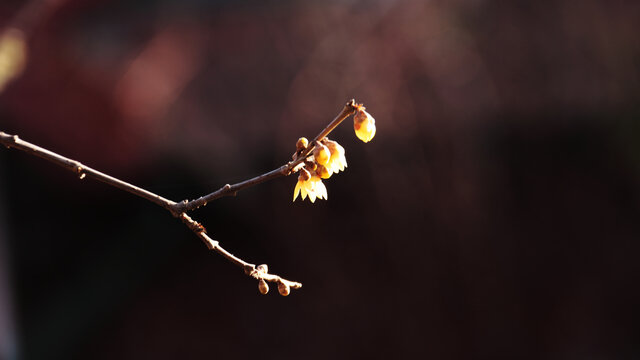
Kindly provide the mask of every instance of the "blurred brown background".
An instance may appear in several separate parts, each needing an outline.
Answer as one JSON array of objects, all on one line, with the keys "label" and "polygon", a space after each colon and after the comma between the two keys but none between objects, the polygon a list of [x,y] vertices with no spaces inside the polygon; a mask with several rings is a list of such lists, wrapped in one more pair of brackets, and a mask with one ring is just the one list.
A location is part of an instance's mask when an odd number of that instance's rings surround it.
[{"label": "blurred brown background", "polygon": [[348,122],[331,135],[346,148],[349,168],[326,181],[329,201],[291,203],[294,177],[277,180],[212,203],[192,214],[231,252],[305,285],[288,297],[258,295],[256,282],[206,248],[190,231],[159,207],[92,180],[79,181],[71,172],[20,152],[0,148],[0,359],[161,359],[262,358],[343,359],[361,358],[498,359],[631,359],[640,357],[640,219],[640,75],[640,3],[629,1],[420,1],[168,1],[1,1],[0,26],[20,26],[28,36],[28,59],[23,73],[0,94],[0,129],[175,200],[190,198],[273,169],[289,159],[298,136],[313,137],[352,98],[364,103],[377,121],[378,133],[370,144],[360,143]]}]

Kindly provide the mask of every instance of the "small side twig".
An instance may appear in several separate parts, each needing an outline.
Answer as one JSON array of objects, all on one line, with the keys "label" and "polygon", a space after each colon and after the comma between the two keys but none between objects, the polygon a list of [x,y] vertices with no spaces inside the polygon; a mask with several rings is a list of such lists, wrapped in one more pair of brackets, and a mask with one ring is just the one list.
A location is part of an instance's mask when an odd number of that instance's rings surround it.
[{"label": "small side twig", "polygon": [[195,221],[185,213],[181,213],[180,218],[205,244],[209,249],[217,252],[229,261],[242,268],[246,274],[258,280],[262,279],[269,282],[282,283],[287,284],[290,288],[297,289],[301,288],[302,284],[298,282],[287,280],[277,275],[262,271],[254,265],[235,256],[220,246],[218,241],[212,239],[207,235],[206,230],[201,224]]}]

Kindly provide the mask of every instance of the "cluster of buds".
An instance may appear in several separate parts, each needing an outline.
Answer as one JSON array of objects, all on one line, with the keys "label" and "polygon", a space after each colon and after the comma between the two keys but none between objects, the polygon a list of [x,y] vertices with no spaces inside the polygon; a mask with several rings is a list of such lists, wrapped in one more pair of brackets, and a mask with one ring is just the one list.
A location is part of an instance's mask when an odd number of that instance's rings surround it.
[{"label": "cluster of buds", "polygon": [[[284,296],[288,296],[291,290],[291,286],[284,280],[280,279],[276,281],[278,286],[278,291],[280,295]],[[258,289],[261,294],[265,295],[270,291],[269,286],[267,282],[264,278],[260,278],[258,284]],[[258,277],[263,276],[268,273],[268,267],[265,263],[256,268],[255,272]]]},{"label": "cluster of buds", "polygon": [[[295,170],[299,172],[298,180],[294,190],[293,201],[295,201],[300,194],[303,200],[308,196],[312,204],[317,199],[327,199],[327,190],[322,180],[330,178],[332,174],[344,171],[347,166],[344,148],[336,142],[325,137],[318,141],[314,141],[313,145],[313,151],[308,151],[310,145],[308,140],[303,137],[296,142],[296,153],[293,154],[294,160],[303,154],[308,154],[301,166]],[[376,130],[374,118],[366,112],[364,106],[360,105],[356,105],[356,113],[354,117],[354,128],[356,136],[364,142],[368,142],[374,137]]]},{"label": "cluster of buds", "polygon": [[[308,196],[311,202],[315,202],[316,198],[321,199],[327,199],[327,190],[321,179],[328,179],[332,174],[344,170],[347,166],[344,148],[336,142],[325,138],[316,143],[312,152],[303,162],[303,166],[299,171],[298,181],[294,189],[293,202],[300,194],[303,200]],[[307,139],[303,137],[296,142],[297,153],[305,152],[309,144]]]}]

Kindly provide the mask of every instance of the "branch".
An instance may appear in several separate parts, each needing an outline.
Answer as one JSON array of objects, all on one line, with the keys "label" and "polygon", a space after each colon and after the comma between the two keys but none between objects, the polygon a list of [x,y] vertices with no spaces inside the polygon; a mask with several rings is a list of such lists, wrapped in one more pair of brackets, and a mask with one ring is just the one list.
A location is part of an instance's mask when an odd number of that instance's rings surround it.
[{"label": "branch", "polygon": [[[181,213],[180,218],[205,244],[209,249],[217,252],[229,261],[242,268],[246,274],[256,279],[277,283],[280,287],[288,289],[290,288],[297,289],[302,287],[302,283],[287,280],[277,275],[268,273],[266,265],[261,265],[257,267],[253,264],[247,262],[235,256],[220,246],[218,241],[212,239],[206,234],[206,230],[202,225],[191,218],[185,213]],[[285,296],[288,295],[288,291],[284,295],[281,290],[280,293]]]},{"label": "branch", "polygon": [[235,195],[239,191],[276,178],[290,175],[313,151],[317,143],[323,139],[345,119],[356,112],[359,107],[354,100],[350,100],[332,122],[318,134],[305,150],[295,153],[293,160],[276,169],[253,178],[232,185],[228,184],[216,191],[191,201],[174,202],[159,195],[103,173],[72,159],[67,158],[56,153],[23,140],[16,135],[10,135],[0,131],[0,143],[8,148],[17,149],[44,159],[63,167],[77,174],[80,179],[90,177],[150,201],[169,211],[173,216],[178,218],[205,243],[208,248],[215,251],[232,263],[242,268],[247,275],[259,280],[259,291],[264,294],[269,291],[266,282],[277,283],[279,293],[284,296],[288,295],[291,288],[298,289],[302,287],[302,283],[287,280],[277,275],[269,273],[267,265],[255,265],[247,262],[235,256],[220,246],[219,242],[210,238],[202,225],[188,216],[186,212],[205,205],[211,201],[226,196]]},{"label": "branch", "polygon": [[8,148],[17,149],[44,159],[63,167],[77,174],[80,179],[90,177],[150,201],[168,210],[172,215],[181,219],[205,244],[209,249],[217,252],[231,262],[241,267],[247,275],[259,280],[277,283],[279,288],[286,289],[292,288],[297,289],[302,287],[301,283],[287,280],[277,275],[268,273],[265,265],[257,266],[247,262],[235,256],[220,246],[218,241],[211,239],[206,233],[206,229],[200,224],[192,219],[183,212],[178,212],[174,210],[176,202],[167,199],[156,194],[88,167],[75,160],[70,159],[21,139],[16,135],[10,135],[0,131],[0,143]]},{"label": "branch", "polygon": [[10,135],[0,131],[0,143],[4,145],[8,148],[14,148],[39,157],[66,168],[77,174],[81,180],[87,176],[103,182],[107,184],[128,192],[148,200],[172,212],[172,210],[176,203],[153,193],[88,167],[77,161],[62,156],[56,153],[20,139],[17,135]]}]

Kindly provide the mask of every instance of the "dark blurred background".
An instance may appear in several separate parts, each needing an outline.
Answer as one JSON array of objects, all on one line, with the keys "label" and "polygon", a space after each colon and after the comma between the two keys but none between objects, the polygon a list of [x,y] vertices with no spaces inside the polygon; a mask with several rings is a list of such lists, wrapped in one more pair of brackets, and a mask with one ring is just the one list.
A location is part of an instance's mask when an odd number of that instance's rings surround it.
[{"label": "dark blurred background", "polygon": [[451,359],[640,359],[640,122],[640,2],[580,0],[545,1],[437,0],[353,1],[159,1],[3,0],[0,5],[0,26],[23,32],[28,50],[24,70],[0,93],[0,129],[177,201],[197,196],[270,170],[289,160],[298,136],[312,137],[354,97],[377,119],[377,135],[369,145],[357,140],[349,120],[331,135],[345,147],[349,168],[326,181],[329,201],[291,203],[295,177],[279,179],[214,202],[192,213],[226,249],[253,263],[267,263],[273,272],[305,284],[288,297],[259,295],[256,282],[206,247],[182,224],[151,203],[89,179],[79,181],[73,173],[19,151],[0,149],[0,359],[195,359],[263,357],[293,359],[412,358]]}]

